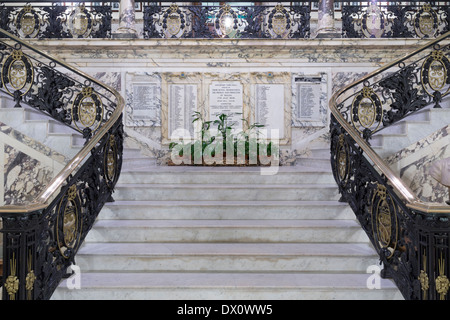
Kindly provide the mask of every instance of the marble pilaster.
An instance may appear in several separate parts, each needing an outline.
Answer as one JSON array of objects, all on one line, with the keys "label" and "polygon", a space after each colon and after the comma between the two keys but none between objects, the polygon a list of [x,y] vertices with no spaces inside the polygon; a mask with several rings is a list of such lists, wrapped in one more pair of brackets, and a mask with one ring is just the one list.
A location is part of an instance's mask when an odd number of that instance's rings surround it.
[{"label": "marble pilaster", "polygon": [[334,14],[334,0],[319,0],[318,23],[318,28],[316,38],[336,38],[341,36],[335,27]]},{"label": "marble pilaster", "polygon": [[120,2],[119,23],[119,27],[113,35],[114,38],[137,38],[137,33],[135,23],[135,0],[121,0]]}]

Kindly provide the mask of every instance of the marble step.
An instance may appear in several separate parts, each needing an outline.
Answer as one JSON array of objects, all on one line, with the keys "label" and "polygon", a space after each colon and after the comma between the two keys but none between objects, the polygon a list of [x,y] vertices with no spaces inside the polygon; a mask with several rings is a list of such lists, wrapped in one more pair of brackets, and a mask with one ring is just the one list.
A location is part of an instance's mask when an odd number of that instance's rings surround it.
[{"label": "marble step", "polygon": [[391,280],[381,279],[379,289],[368,289],[367,282],[370,274],[362,273],[250,273],[209,273],[195,272],[191,273],[179,272],[131,273],[114,273],[101,272],[97,273],[81,273],[79,280],[79,289],[68,289],[67,281],[75,281],[70,279],[63,282],[53,296],[53,300],[97,299],[120,300],[194,300],[298,300],[302,299],[315,300],[328,300],[337,299],[360,300],[364,299],[373,300],[385,300],[402,299],[401,295]]},{"label": "marble step", "polygon": [[377,264],[379,260],[372,247],[367,244],[331,243],[86,243],[77,254],[76,261],[82,272],[97,272],[101,271],[114,272],[161,272],[165,271],[182,272],[192,272],[202,270],[208,270],[208,272],[281,272],[339,272],[366,272],[368,266]]},{"label": "marble step", "polygon": [[358,223],[353,220],[308,220],[304,219],[294,220],[254,220],[234,220],[229,219],[225,220],[98,220],[93,228],[86,237],[86,242],[108,242],[112,243],[129,242],[237,242],[245,243],[254,242],[339,242],[345,243],[356,242],[363,243],[368,241],[367,236]]},{"label": "marble step", "polygon": [[296,159],[295,166],[299,166],[302,167],[304,166],[312,168],[325,168],[330,170],[331,171],[330,157],[326,158],[318,157],[314,156],[312,157],[304,158],[300,157]]},{"label": "marble step", "polygon": [[378,152],[380,156],[385,157],[389,156],[413,144],[445,126],[448,125],[448,120],[450,117],[450,108],[445,108],[441,109],[430,109],[424,110],[416,114],[409,116],[397,124],[387,128],[374,135],[370,142],[372,146],[377,146],[382,148]]},{"label": "marble step", "polygon": [[240,201],[225,201],[189,200],[187,201],[117,201],[106,204],[99,215],[98,219],[170,219],[257,219],[354,219],[354,213],[347,204],[335,201],[250,201],[246,200]]},{"label": "marble step", "polygon": [[249,184],[222,184],[219,180],[216,185],[212,183],[208,184],[117,184],[113,196],[115,200],[195,200],[256,200],[260,201],[267,200],[337,200],[340,198],[336,184],[286,184],[282,185],[278,184],[257,185]]},{"label": "marble step", "polygon": [[51,119],[37,111],[28,109],[7,108],[5,109],[0,109],[0,121],[31,138],[70,158],[72,158],[80,149],[84,143],[84,140],[80,134],[74,130]]},{"label": "marble step", "polygon": [[257,167],[219,167],[215,168],[186,166],[149,166],[142,170],[124,168],[121,173],[119,183],[124,184],[132,183],[135,184],[167,184],[172,183],[189,184],[203,184],[220,182],[222,184],[248,184],[252,183],[259,184],[289,184],[312,183],[326,183],[330,184],[335,183],[328,160],[329,169],[321,168],[301,168],[289,166],[285,167],[281,166],[277,168],[277,173],[273,175],[268,176],[261,174],[261,169]]}]

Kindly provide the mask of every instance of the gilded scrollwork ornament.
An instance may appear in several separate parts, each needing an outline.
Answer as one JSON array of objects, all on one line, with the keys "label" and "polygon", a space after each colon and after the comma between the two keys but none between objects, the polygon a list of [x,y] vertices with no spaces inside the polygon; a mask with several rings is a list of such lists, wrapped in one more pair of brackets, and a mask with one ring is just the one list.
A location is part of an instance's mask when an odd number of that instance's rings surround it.
[{"label": "gilded scrollwork ornament", "polygon": [[368,130],[372,132],[376,131],[380,126],[383,113],[382,105],[380,99],[375,91],[370,87],[363,87],[353,100],[351,107],[352,118],[352,124],[358,131],[362,133]]},{"label": "gilded scrollwork ornament", "polygon": [[370,209],[372,225],[373,238],[375,239],[378,250],[382,251],[384,256],[388,259],[391,258],[397,246],[398,238],[397,213],[395,204],[392,200],[385,186],[381,184],[377,184],[376,189],[374,192],[370,205]]},{"label": "gilded scrollwork ornament", "polygon": [[104,108],[100,96],[94,91],[92,87],[84,87],[81,92],[76,95],[72,108],[72,118],[74,121],[75,125],[80,132],[82,132],[86,129],[89,129],[91,133],[98,128],[102,122],[104,113]]},{"label": "gilded scrollwork ornament", "polygon": [[34,70],[33,65],[31,61],[27,56],[23,54],[22,50],[18,49],[14,49],[6,59],[4,63],[1,67],[1,78],[3,86],[6,89],[7,93],[16,98],[18,96],[23,96],[28,93],[31,89],[33,83],[34,75]]},{"label": "gilded scrollwork ornament", "polygon": [[57,212],[58,213],[56,226],[57,244],[62,256],[67,259],[72,257],[73,252],[77,249],[82,231],[82,217],[81,204],[76,185],[72,185],[68,189],[64,197],[61,200]]},{"label": "gilded scrollwork ornament", "polygon": [[434,98],[435,103],[435,107],[440,107],[439,103],[443,97],[447,95],[450,91],[450,61],[445,54],[443,50],[435,50],[425,59],[422,65],[421,70],[421,82],[422,86],[428,95]]}]

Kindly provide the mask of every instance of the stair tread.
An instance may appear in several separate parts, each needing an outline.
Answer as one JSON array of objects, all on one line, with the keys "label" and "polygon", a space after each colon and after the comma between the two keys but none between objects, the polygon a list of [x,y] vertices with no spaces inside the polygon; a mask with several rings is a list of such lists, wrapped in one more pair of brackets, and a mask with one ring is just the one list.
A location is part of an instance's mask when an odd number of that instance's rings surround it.
[{"label": "stair tread", "polygon": [[[98,288],[103,289],[123,288],[144,289],[148,290],[154,288],[174,288],[178,289],[187,288],[215,288],[219,287],[228,288],[250,288],[254,289],[263,288],[310,288],[314,289],[318,288],[329,289],[333,288],[350,289],[363,289],[367,290],[367,280],[370,274],[364,273],[269,273],[225,272],[212,273],[200,272],[161,272],[149,273],[145,272],[131,273],[125,273],[85,272],[81,274],[82,289]],[[390,280],[386,279],[380,279],[381,288],[388,289],[398,290],[394,283]],[[65,287],[64,282],[59,287]]]},{"label": "stair tread", "polygon": [[79,251],[78,255],[123,255],[136,257],[143,256],[181,256],[204,255],[214,255],[237,256],[243,255],[262,256],[286,256],[297,255],[320,256],[324,255],[331,256],[359,256],[376,255],[375,251],[370,245],[362,243],[356,243],[352,244],[348,243],[86,243]]},{"label": "stair tread", "polygon": [[[247,167],[219,166],[215,167],[193,166],[156,166],[150,166],[143,168],[125,168],[122,172],[130,173],[135,172],[140,174],[144,172],[157,174],[166,173],[189,174],[193,172],[211,173],[218,174],[225,174],[237,172],[240,173],[254,173],[259,175],[263,167],[251,166]],[[277,169],[277,174],[290,173],[288,174],[297,173],[331,173],[330,168],[324,168],[297,166],[279,166]],[[147,157],[150,161],[153,158]],[[139,159],[146,158],[144,157],[139,157]]]},{"label": "stair tread", "polygon": [[327,183],[319,184],[306,183],[304,184],[281,184],[283,183],[277,184],[242,184],[230,183],[224,184],[220,182],[216,183],[212,182],[207,184],[201,183],[197,184],[189,183],[144,183],[118,183],[115,188],[147,188],[170,189],[182,189],[186,188],[193,189],[199,189],[203,188],[214,189],[263,189],[274,188],[281,189],[288,188],[286,189],[303,188],[330,188],[337,189],[336,184]]},{"label": "stair tread", "polygon": [[162,220],[145,220],[135,219],[131,220],[121,219],[116,219],[112,220],[99,220],[95,223],[94,228],[142,228],[155,227],[165,228],[188,227],[213,227],[224,228],[228,227],[232,228],[247,227],[288,228],[293,228],[306,227],[310,228],[331,227],[360,227],[357,221],[347,219],[337,220],[330,220],[326,219],[322,220],[312,219],[293,219],[287,220],[273,219],[251,220],[219,219],[214,219],[210,220],[202,219],[195,220],[191,219],[187,220],[178,220],[174,219]]},{"label": "stair tread", "polygon": [[119,206],[192,206],[216,206],[220,205],[225,206],[298,206],[333,206],[346,207],[349,205],[344,202],[321,200],[119,200],[105,205],[114,207]]}]

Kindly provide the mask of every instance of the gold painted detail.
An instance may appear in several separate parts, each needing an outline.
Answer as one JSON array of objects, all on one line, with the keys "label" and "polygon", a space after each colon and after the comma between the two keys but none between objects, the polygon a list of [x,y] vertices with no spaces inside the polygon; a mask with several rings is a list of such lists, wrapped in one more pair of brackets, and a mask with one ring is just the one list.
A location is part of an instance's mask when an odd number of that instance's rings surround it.
[{"label": "gold painted detail", "polygon": [[30,300],[32,299],[32,292],[34,288],[34,285],[35,281],[37,278],[35,275],[34,271],[32,269],[33,260],[32,259],[32,252],[30,249],[28,257],[28,272],[25,281],[27,293],[27,297],[29,301]]},{"label": "gold painted detail", "polygon": [[443,97],[450,92],[450,86],[447,84],[449,75],[449,68],[450,62],[442,50],[436,50],[431,53],[428,58],[424,60],[421,70],[421,79],[422,85],[426,91],[430,96],[434,96],[436,92],[440,92]]},{"label": "gold painted detail", "polygon": [[275,34],[279,36],[280,36],[284,35],[289,28],[289,26],[287,22],[287,18],[285,12],[285,10],[282,4],[279,4],[275,6],[275,13],[272,19],[272,29]]},{"label": "gold painted detail", "polygon": [[437,30],[437,20],[438,18],[436,12],[432,9],[430,4],[424,4],[421,9],[418,10],[416,14],[416,23],[414,24],[416,33],[419,37],[434,37]]},{"label": "gold painted detail", "polygon": [[7,278],[4,284],[6,290],[9,296],[10,301],[11,300],[15,300],[15,296],[19,289],[19,280],[16,274],[17,265],[17,261],[15,257],[15,253],[13,253],[12,257],[10,260],[10,274]]},{"label": "gold painted detail", "polygon": [[82,132],[84,128],[89,128],[92,130],[96,130],[101,123],[103,116],[104,109],[99,96],[94,92],[93,88],[89,87],[84,87],[80,93],[78,93],[73,104],[72,109],[72,117],[76,120],[75,123],[76,127]]},{"label": "gold painted detail", "polygon": [[423,294],[423,300],[426,300],[427,298],[427,291],[429,288],[429,278],[427,272],[426,273],[427,260],[425,251],[424,251],[422,260],[423,262],[423,270],[421,270],[419,275],[418,279],[421,285],[421,289]]},{"label": "gold painted detail", "polygon": [[344,184],[346,183],[348,172],[349,174],[349,165],[350,167],[349,156],[347,150],[347,146],[345,142],[344,135],[345,134],[341,134],[339,137],[339,144],[336,158],[337,162],[337,170],[339,178]]},{"label": "gold painted detail", "polygon": [[26,4],[19,12],[15,20],[15,23],[17,30],[21,37],[31,38],[35,38],[39,33],[41,28],[42,22],[40,16],[30,4]]},{"label": "gold painted detail", "polygon": [[352,122],[355,128],[357,128],[361,132],[365,129],[370,129],[374,132],[380,126],[381,122],[381,114],[377,120],[377,115],[382,112],[380,99],[373,89],[369,87],[364,87],[355,97],[353,101],[351,106],[353,115],[357,114],[357,120],[352,116]]},{"label": "gold painted detail", "polygon": [[14,95],[14,92],[20,91],[21,95],[25,95],[31,88],[33,76],[33,66],[30,60],[25,56],[21,50],[13,50],[10,55],[6,58],[5,62],[2,66],[1,73],[2,81],[5,85],[6,89],[10,95]]},{"label": "gold painted detail", "polygon": [[69,24],[69,30],[72,36],[85,38],[89,36],[92,30],[92,22],[93,24],[92,14],[85,8],[84,4],[79,4],[81,5],[73,10],[69,16],[68,22]]},{"label": "gold painted detail", "polygon": [[450,282],[446,275],[445,274],[445,261],[442,256],[442,252],[440,257],[439,260],[439,267],[438,265],[439,271],[439,275],[436,279],[435,282],[436,286],[436,290],[439,294],[441,300],[444,300],[445,296],[447,293],[450,287]]},{"label": "gold painted detail", "polygon": [[68,190],[63,198],[62,198],[58,208],[58,213],[56,226],[57,230],[57,241],[59,249],[64,257],[68,259],[72,251],[69,253],[68,249],[74,249],[78,246],[82,228],[81,217],[80,203],[76,185],[72,185]]},{"label": "gold painted detail", "polygon": [[387,249],[391,254],[386,258],[391,258],[393,255],[397,245],[397,238],[398,236],[396,218],[395,205],[391,198],[389,202],[386,186],[377,183],[377,188],[373,196],[371,204],[372,225],[374,236],[380,248]]},{"label": "gold painted detail", "polygon": [[105,171],[106,181],[108,185],[112,186],[113,181],[114,182],[117,170],[117,150],[115,138],[113,135],[111,135],[109,141],[106,145],[105,156],[104,160],[105,164]]},{"label": "gold painted detail", "polygon": [[180,32],[181,28],[181,17],[179,13],[178,12],[179,8],[177,4],[172,4],[167,10],[166,16],[167,15],[166,25],[166,29],[169,34],[173,36],[177,35]]},{"label": "gold painted detail", "polygon": [[36,279],[36,277],[33,270],[30,270],[26,277],[26,290],[30,291],[33,290],[34,283]]},{"label": "gold painted detail", "polygon": [[64,211],[63,216],[63,229],[64,241],[67,246],[72,248],[77,237],[77,220],[78,212],[77,208],[73,203],[77,196],[76,185],[72,185],[69,189],[67,193],[67,204]]}]

